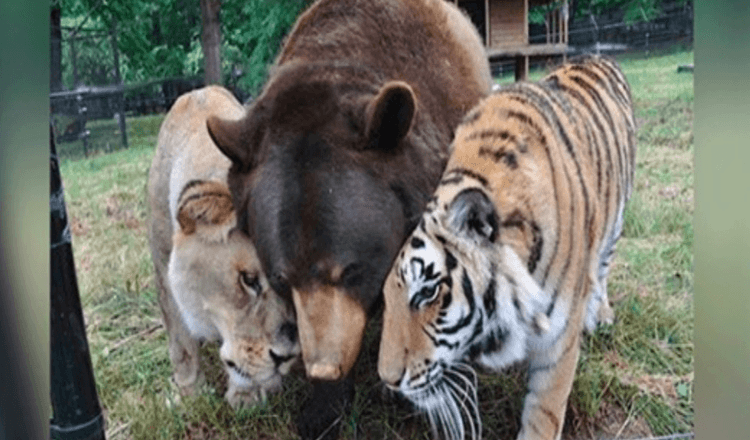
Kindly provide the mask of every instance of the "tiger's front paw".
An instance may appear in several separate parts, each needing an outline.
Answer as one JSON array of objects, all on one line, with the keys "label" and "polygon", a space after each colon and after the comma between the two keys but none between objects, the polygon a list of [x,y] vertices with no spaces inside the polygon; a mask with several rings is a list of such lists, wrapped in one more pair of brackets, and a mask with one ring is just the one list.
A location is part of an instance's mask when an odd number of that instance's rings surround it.
[{"label": "tiger's front paw", "polygon": [[600,307],[597,313],[597,320],[599,325],[612,325],[614,322],[614,312],[610,305],[607,299],[605,298]]}]

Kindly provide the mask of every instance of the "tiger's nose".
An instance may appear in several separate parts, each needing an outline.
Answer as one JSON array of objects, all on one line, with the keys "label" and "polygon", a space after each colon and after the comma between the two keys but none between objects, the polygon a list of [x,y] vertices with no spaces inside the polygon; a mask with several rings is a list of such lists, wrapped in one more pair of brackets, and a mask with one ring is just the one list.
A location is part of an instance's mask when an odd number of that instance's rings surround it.
[{"label": "tiger's nose", "polygon": [[405,368],[387,368],[381,365],[378,369],[378,372],[381,379],[388,387],[394,389],[398,389],[401,382],[405,373]]}]

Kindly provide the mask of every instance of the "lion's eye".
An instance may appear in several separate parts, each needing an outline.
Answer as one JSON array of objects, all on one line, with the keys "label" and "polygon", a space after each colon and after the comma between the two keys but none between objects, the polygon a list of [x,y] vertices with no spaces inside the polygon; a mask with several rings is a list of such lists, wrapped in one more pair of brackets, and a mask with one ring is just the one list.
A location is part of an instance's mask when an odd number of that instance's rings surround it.
[{"label": "lion's eye", "polygon": [[240,271],[240,282],[247,293],[255,296],[259,296],[262,292],[262,287],[260,283],[259,278],[257,274],[252,274],[245,271]]}]

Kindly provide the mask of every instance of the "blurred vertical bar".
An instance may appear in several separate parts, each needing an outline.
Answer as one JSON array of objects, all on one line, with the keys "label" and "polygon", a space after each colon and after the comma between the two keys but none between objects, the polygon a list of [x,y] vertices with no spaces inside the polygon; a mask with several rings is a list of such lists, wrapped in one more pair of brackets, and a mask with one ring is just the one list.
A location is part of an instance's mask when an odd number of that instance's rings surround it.
[{"label": "blurred vertical bar", "polygon": [[50,326],[51,399],[53,415],[50,425],[51,439],[68,440],[105,440],[104,421],[98,398],[86,335],[78,288],[62,185],[52,127],[50,124],[50,202],[51,220],[50,279],[51,283]]}]

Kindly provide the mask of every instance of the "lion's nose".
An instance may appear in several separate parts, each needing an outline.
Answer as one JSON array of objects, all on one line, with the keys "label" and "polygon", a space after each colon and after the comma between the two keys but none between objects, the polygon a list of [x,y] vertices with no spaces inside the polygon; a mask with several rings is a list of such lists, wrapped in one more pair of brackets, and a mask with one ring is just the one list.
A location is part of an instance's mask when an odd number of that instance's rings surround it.
[{"label": "lion's nose", "polygon": [[279,331],[281,335],[285,337],[293,344],[297,342],[298,336],[298,330],[296,324],[292,322],[285,322],[281,327]]},{"label": "lion's nose", "polygon": [[276,354],[273,350],[269,350],[269,354],[274,363],[275,367],[278,368],[281,364],[294,358],[294,355],[280,355]]}]

